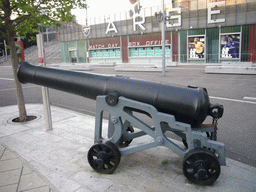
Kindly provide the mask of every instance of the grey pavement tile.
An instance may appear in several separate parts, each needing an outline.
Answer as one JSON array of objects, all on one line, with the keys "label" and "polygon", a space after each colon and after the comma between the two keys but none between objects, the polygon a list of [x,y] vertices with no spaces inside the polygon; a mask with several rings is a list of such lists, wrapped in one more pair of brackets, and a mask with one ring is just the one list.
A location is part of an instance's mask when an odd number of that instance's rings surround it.
[{"label": "grey pavement tile", "polygon": [[239,162],[229,159],[227,161],[227,165],[222,167],[222,169],[221,171],[223,175],[228,175],[232,178],[230,179],[239,179],[244,182],[250,182],[255,184],[256,187],[256,168],[254,167],[249,166]]},{"label": "grey pavement tile", "polygon": [[[57,142],[63,139],[64,138],[58,135],[51,134],[50,130],[49,132],[44,131],[46,132],[42,133],[40,136],[36,136],[41,139],[39,140],[43,142],[44,141]],[[26,132],[30,135],[31,135],[35,136],[32,134],[36,134],[32,132]]]},{"label": "grey pavement tile", "polygon": [[50,169],[49,167],[42,164],[33,160],[30,160],[29,162],[32,166],[36,168],[37,171],[41,173],[41,174],[47,178],[47,176],[51,174],[51,173],[55,171],[54,169]]},{"label": "grey pavement tile", "polygon": [[0,137],[0,142],[5,144],[7,146],[12,149],[13,147],[18,146],[21,142],[20,141],[15,139],[10,136],[5,137],[1,138]]},{"label": "grey pavement tile", "polygon": [[10,124],[4,124],[6,125],[1,125],[0,129],[0,133],[4,135],[5,136],[11,135],[17,133],[30,129],[29,127],[23,125],[17,124],[18,125],[14,124],[16,125]]},{"label": "grey pavement tile", "polygon": [[0,142],[2,142],[6,144],[10,149],[14,151],[18,154],[23,157],[28,153],[29,153],[34,150],[36,149],[32,147],[34,146],[32,145],[30,145],[21,141],[18,140],[11,137],[8,137],[4,138],[0,138]]},{"label": "grey pavement tile", "polygon": [[63,139],[55,143],[60,146],[64,149],[70,149],[75,151],[82,147],[81,144],[81,142],[77,142],[71,141],[65,138],[63,138]]},{"label": "grey pavement tile", "polygon": [[1,158],[1,156],[0,154],[1,159],[0,157],[1,160],[6,160],[18,158],[15,154],[6,149],[3,154]]},{"label": "grey pavement tile", "polygon": [[27,131],[26,132],[26,133],[36,137],[39,138],[43,136],[48,134],[48,132],[44,129],[40,127],[41,128],[37,128],[31,129]]},{"label": "grey pavement tile", "polygon": [[77,141],[77,142],[81,140],[85,139],[85,137],[78,134],[77,134],[70,132],[64,132],[64,133],[60,135],[62,137],[72,141]]},{"label": "grey pavement tile", "polygon": [[28,167],[29,166],[24,165],[23,166],[22,175],[30,174],[34,172]]},{"label": "grey pavement tile", "polygon": [[30,128],[40,128],[45,130],[46,129],[45,126],[45,121],[44,117],[40,116],[40,117],[37,115],[36,115],[38,118],[34,120],[27,122],[26,121],[26,126]]},{"label": "grey pavement tile", "polygon": [[66,131],[64,130],[63,130],[61,126],[58,127],[58,124],[53,124],[53,130],[49,131],[50,134],[58,136],[62,134],[62,133]]},{"label": "grey pavement tile", "polygon": [[52,121],[55,122],[66,120],[71,118],[75,116],[75,115],[72,114],[72,113],[60,111],[55,111],[51,113],[52,115]]},{"label": "grey pavement tile", "polygon": [[58,149],[60,150],[51,151],[53,152],[49,153],[49,157],[51,157],[51,160],[55,160],[57,161],[61,160],[66,161],[70,161],[75,160],[80,158],[76,151],[77,150],[67,149]]},{"label": "grey pavement tile", "polygon": [[113,181],[109,180],[111,179],[106,179],[103,177],[99,177],[99,175],[96,175],[96,177],[92,174],[90,174],[90,172],[79,171],[81,172],[78,172],[69,179],[71,179],[75,181],[81,185],[81,186],[85,186],[89,188],[94,191],[105,191],[110,187],[113,185]]},{"label": "grey pavement tile", "polygon": [[115,181],[115,182],[123,185],[132,187],[132,188],[136,189],[148,180],[148,178],[143,175],[141,175],[134,173],[129,172],[125,170],[121,170],[117,169],[113,174],[105,175],[104,174],[104,178]]},{"label": "grey pavement tile", "polygon": [[0,146],[0,158],[1,158],[5,150],[5,147],[1,145]]},{"label": "grey pavement tile", "polygon": [[47,177],[52,184],[58,189],[62,192],[69,192],[74,191],[82,187],[79,184],[72,180],[64,177],[62,175],[55,173],[51,173],[53,174],[48,175],[48,177]]},{"label": "grey pavement tile", "polygon": [[161,181],[155,180],[149,179],[151,180],[148,180],[144,183],[138,187],[138,191],[139,190],[144,192],[149,191],[166,192],[166,191],[173,192],[179,191],[180,192],[186,192],[181,189],[182,188],[177,188],[171,185],[168,184],[170,183],[162,183]]},{"label": "grey pavement tile", "polygon": [[[188,181],[184,175],[180,175],[178,176],[174,179],[175,180],[170,181],[170,185],[173,187],[184,190],[185,191],[191,191],[193,192],[204,191],[208,188],[205,186],[201,186],[193,184]],[[213,186],[212,185],[211,189],[214,189],[214,187],[212,187],[217,183],[215,182]]]},{"label": "grey pavement tile", "polygon": [[90,136],[92,137],[87,137],[78,141],[80,144],[81,142],[81,147],[85,147],[89,149],[88,150],[94,145],[94,136]]},{"label": "grey pavement tile", "polygon": [[2,125],[6,124],[6,119],[5,119],[1,117],[0,118],[0,126],[4,126]]},{"label": "grey pavement tile", "polygon": [[23,175],[21,176],[18,190],[21,191],[37,188],[43,187],[48,185],[47,184],[47,183],[43,180],[36,174],[34,173],[30,173],[32,174]]},{"label": "grey pavement tile", "polygon": [[6,135],[0,132],[0,138],[3,137],[7,136]]},{"label": "grey pavement tile", "polygon": [[25,192],[51,192],[51,191],[50,187],[46,186],[44,187],[36,188],[28,190],[23,191]]},{"label": "grey pavement tile", "polygon": [[18,185],[19,184],[13,184],[5,186],[0,186],[0,191],[3,192],[16,192]]},{"label": "grey pavement tile", "polygon": [[48,157],[48,153],[40,149],[36,149],[38,150],[34,150],[29,152],[25,154],[24,154],[23,158],[27,160],[28,161],[32,160],[36,161],[40,163],[41,162],[50,163],[50,159]]},{"label": "grey pavement tile", "polygon": [[37,142],[43,139],[39,138],[41,137],[36,137],[29,134],[25,132],[21,132],[19,133],[13,134],[11,137],[15,139],[23,142],[28,144]]},{"label": "grey pavement tile", "polygon": [[0,173],[0,186],[4,186],[18,183],[19,181],[20,176],[21,172],[22,169],[16,169],[16,170],[1,172]]},{"label": "grey pavement tile", "polygon": [[6,119],[5,120],[11,117],[15,117],[16,115],[16,118],[19,113],[18,112],[18,107],[16,106],[12,106],[14,107],[5,107],[1,108],[0,114],[2,118]]},{"label": "grey pavement tile", "polygon": [[226,191],[230,191],[241,192],[239,191],[248,192],[252,192],[256,191],[256,184],[246,180],[241,180],[240,178],[236,178],[228,177],[221,175],[218,179],[213,185],[214,186],[208,186],[204,187],[205,190],[213,192]]},{"label": "grey pavement tile", "polygon": [[[42,161],[40,162],[41,164],[54,172],[65,175],[67,177],[68,177],[72,175],[76,172],[79,171],[84,170],[85,166],[82,165],[81,162],[86,161],[87,161],[86,155],[85,157],[84,154],[74,154],[76,155],[72,157],[73,156],[68,157],[69,158],[71,157],[71,159],[67,159],[64,157],[60,157],[54,156],[54,158],[51,154],[51,160],[47,162],[48,161]],[[86,165],[89,167],[89,165],[85,164]]]},{"label": "grey pavement tile", "polygon": [[20,159],[16,158],[17,159],[1,160],[0,161],[0,172],[9,171],[11,170],[22,169],[22,163]]},{"label": "grey pavement tile", "polygon": [[94,192],[92,190],[86,187],[82,187],[78,189],[73,192]]},{"label": "grey pavement tile", "polygon": [[49,153],[56,150],[61,149],[61,146],[58,145],[53,142],[45,140],[46,141],[41,141],[35,144],[34,143],[34,147],[36,147],[41,150],[45,152]]},{"label": "grey pavement tile", "polygon": [[67,126],[71,128],[76,127],[78,127],[84,129],[88,129],[88,127],[94,127],[95,125],[95,118],[93,117],[84,115],[84,118],[83,115],[78,115],[80,116],[75,115],[77,116],[73,116],[72,118],[66,119],[62,121],[61,120],[61,124],[65,124]]},{"label": "grey pavement tile", "polygon": [[63,130],[63,134],[65,132],[71,132],[71,133],[80,135],[86,137],[88,137],[88,135],[92,135],[93,137],[94,133],[94,129],[90,128],[91,127],[95,127],[93,126],[88,126],[85,122],[84,124],[86,125],[82,126],[84,127],[76,125],[75,121],[74,123],[73,121],[74,126],[72,126],[72,127],[65,124],[65,125],[59,123],[58,126],[59,128]]},{"label": "grey pavement tile", "polygon": [[128,185],[124,185],[117,182],[113,181],[114,182],[112,186],[107,189],[107,192],[142,192],[138,189],[132,188],[132,187]]}]

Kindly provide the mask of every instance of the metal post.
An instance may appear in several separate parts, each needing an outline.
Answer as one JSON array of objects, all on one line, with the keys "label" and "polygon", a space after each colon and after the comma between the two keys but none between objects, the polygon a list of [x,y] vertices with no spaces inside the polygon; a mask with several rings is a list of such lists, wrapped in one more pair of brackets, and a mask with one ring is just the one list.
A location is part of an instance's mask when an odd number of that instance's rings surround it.
[{"label": "metal post", "polygon": [[164,77],[165,75],[165,27],[166,23],[165,12],[165,7],[164,0],[162,0],[162,10],[163,8],[162,12],[163,10],[162,21],[162,73]]},{"label": "metal post", "polygon": [[[45,119],[46,127],[46,131],[48,131],[53,130],[52,126],[52,122],[50,106],[49,97],[49,92],[47,87],[42,87],[42,93],[43,103]],[[45,56],[43,42],[43,34],[38,34],[36,35],[37,39],[38,55],[38,60],[39,64],[45,67],[46,65],[45,60]]]},{"label": "metal post", "polygon": [[6,62],[8,60],[8,56],[6,46],[6,41],[4,40],[5,53]]},{"label": "metal post", "polygon": [[49,36],[48,27],[46,30],[47,40],[47,44],[49,41],[49,39],[48,34]]}]

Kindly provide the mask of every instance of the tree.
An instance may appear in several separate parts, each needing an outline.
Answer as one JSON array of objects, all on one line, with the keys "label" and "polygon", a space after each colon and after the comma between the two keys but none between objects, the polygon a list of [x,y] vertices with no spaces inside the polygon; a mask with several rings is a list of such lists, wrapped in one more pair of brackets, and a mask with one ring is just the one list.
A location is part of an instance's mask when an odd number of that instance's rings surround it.
[{"label": "tree", "polygon": [[6,40],[10,48],[11,60],[14,77],[16,89],[18,106],[19,112],[19,121],[26,121],[28,117],[26,112],[24,98],[21,84],[20,83],[17,78],[17,72],[19,63],[18,58],[15,47],[15,37],[19,36],[22,37],[29,33],[35,33],[38,29],[38,24],[45,26],[54,26],[52,25],[61,26],[61,21],[68,22],[75,18],[71,13],[71,8],[86,8],[86,0],[0,0],[0,33],[2,37]]}]

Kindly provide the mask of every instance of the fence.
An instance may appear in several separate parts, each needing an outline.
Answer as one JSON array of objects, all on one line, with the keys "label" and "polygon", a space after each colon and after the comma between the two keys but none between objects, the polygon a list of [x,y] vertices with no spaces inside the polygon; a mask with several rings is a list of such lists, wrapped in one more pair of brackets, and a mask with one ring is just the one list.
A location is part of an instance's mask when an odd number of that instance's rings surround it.
[{"label": "fence", "polygon": [[187,54],[173,55],[173,61],[176,61],[180,63],[214,63],[231,62],[253,62],[256,57],[256,55],[255,55],[251,53],[241,53],[241,55],[239,58],[221,59],[218,54],[205,54],[205,57],[200,59],[189,59]]}]

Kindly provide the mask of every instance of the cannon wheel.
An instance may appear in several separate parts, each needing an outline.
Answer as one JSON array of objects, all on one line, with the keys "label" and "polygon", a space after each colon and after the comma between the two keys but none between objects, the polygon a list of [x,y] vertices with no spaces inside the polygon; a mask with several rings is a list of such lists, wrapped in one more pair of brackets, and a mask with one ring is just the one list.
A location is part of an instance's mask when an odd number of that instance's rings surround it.
[{"label": "cannon wheel", "polygon": [[[132,142],[132,138],[131,140],[123,141],[120,142],[118,146],[119,147],[126,147]],[[134,132],[134,128],[130,125],[129,127],[128,125],[127,132],[133,133]]]},{"label": "cannon wheel", "polygon": [[116,146],[116,145],[108,141],[104,143],[99,143],[92,146],[88,152],[87,158],[90,165],[94,170],[100,173],[107,174],[113,173],[115,169],[116,169],[120,162],[121,156],[119,149]]},{"label": "cannon wheel", "polygon": [[201,185],[209,185],[215,182],[218,178],[220,174],[220,165],[218,160],[214,153],[205,148],[201,148],[199,149],[194,149],[190,151],[185,155],[183,163],[183,172],[185,176],[190,182]]}]

